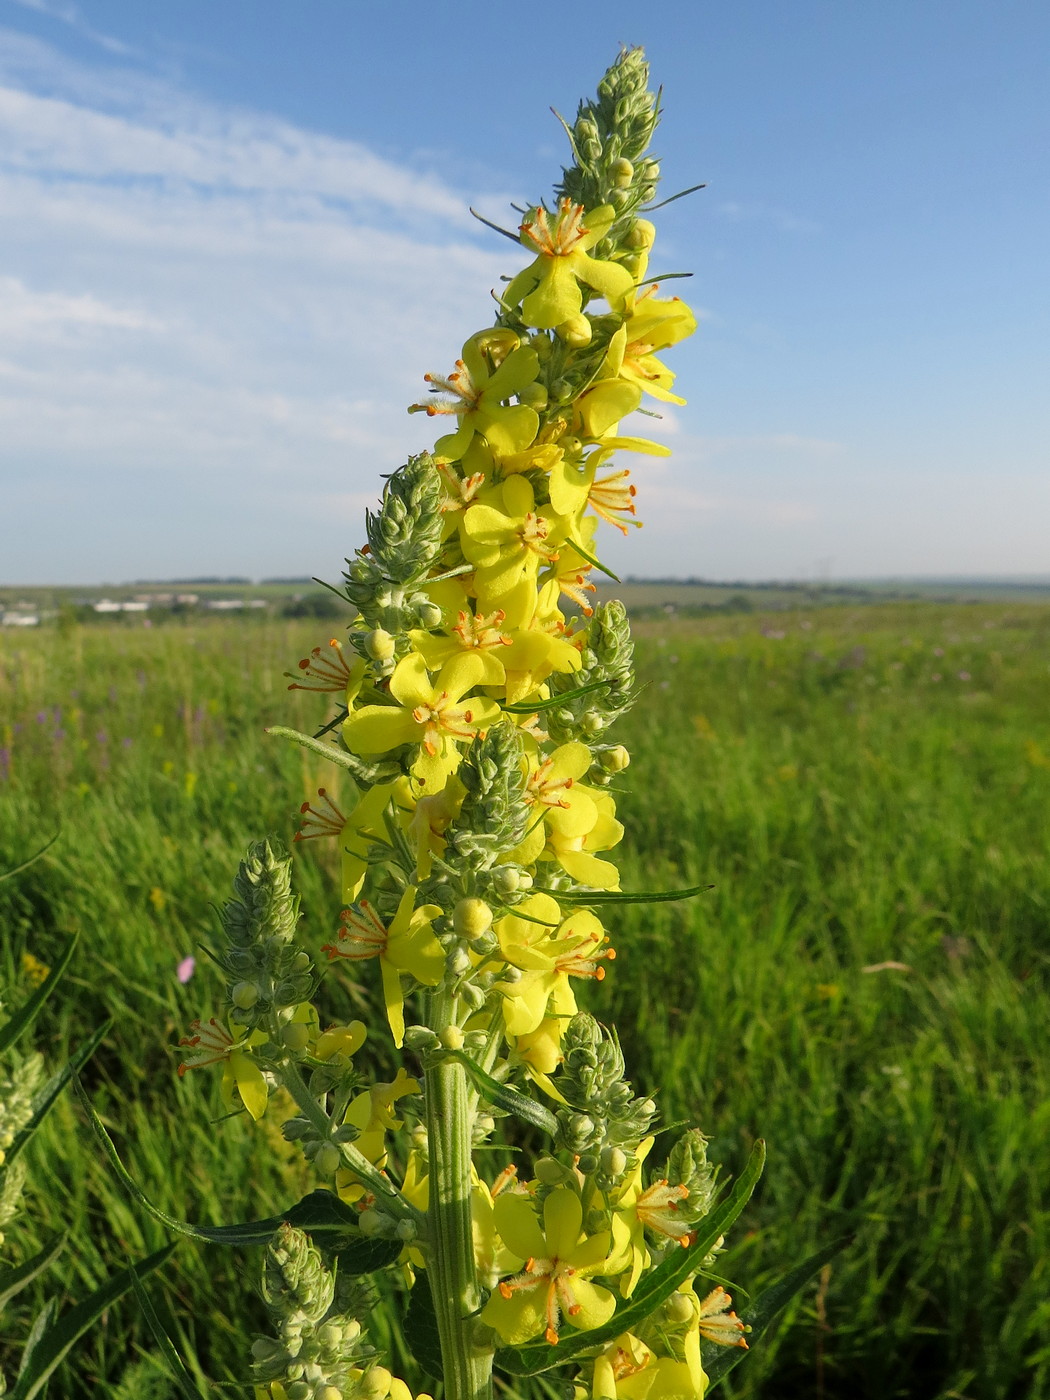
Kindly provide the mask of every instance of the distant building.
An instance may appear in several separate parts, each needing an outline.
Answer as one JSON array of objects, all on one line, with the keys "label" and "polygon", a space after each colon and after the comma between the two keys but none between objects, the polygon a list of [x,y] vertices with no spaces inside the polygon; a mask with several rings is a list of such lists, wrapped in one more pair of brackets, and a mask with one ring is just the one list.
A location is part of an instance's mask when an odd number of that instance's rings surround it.
[{"label": "distant building", "polygon": [[39,615],[35,613],[25,612],[5,611],[0,617],[0,625],[19,627],[29,627],[39,625],[40,619]]}]

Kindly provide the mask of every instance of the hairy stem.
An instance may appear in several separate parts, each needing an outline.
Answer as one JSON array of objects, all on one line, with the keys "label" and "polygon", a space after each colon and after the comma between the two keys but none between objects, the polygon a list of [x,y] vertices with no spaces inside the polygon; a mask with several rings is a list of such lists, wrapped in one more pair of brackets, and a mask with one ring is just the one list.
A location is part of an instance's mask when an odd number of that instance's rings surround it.
[{"label": "hairy stem", "polygon": [[[439,1060],[424,1070],[429,1152],[430,1196],[428,1215],[428,1270],[440,1339],[446,1400],[491,1400],[491,1351],[477,1346],[474,1339],[475,1317],[480,1305],[473,1244],[471,1198],[471,1131],[473,1114],[464,1066],[450,1060]],[[437,991],[431,997],[429,1025],[439,1034],[454,1022],[454,999],[449,992]]]}]

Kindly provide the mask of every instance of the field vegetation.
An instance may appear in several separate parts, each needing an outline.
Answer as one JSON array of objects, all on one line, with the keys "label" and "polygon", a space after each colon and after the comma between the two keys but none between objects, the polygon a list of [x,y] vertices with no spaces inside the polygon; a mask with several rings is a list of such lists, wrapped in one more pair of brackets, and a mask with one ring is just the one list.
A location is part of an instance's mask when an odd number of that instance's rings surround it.
[{"label": "field vegetation", "polygon": [[[623,907],[613,931],[618,960],[588,1007],[616,1022],[635,1081],[659,1096],[667,1118],[701,1126],[716,1159],[738,1170],[755,1136],[769,1139],[768,1173],[722,1264],[725,1278],[745,1277],[755,1289],[838,1235],[855,1239],[724,1387],[732,1397],[999,1400],[1050,1394],[1050,1095],[1048,961],[1050,786],[1050,606],[920,602],[638,620],[640,702],[621,730],[633,757],[617,801],[626,829],[624,888],[713,887],[693,903]],[[61,832],[45,858],[0,888],[1,983],[26,989],[73,929],[82,936],[74,965],[35,1038],[52,1066],[109,1015],[114,1026],[84,1081],[140,1188],[178,1218],[211,1224],[273,1215],[312,1187],[305,1167],[267,1124],[225,1119],[211,1075],[176,1076],[177,1040],[193,1017],[213,1014],[220,983],[203,949],[246,843],[271,831],[291,840],[298,806],[331,777],[318,759],[264,735],[270,722],[314,729],[327,718],[321,697],[286,690],[282,673],[338,626],[329,621],[213,618],[160,627],[69,624],[0,635],[0,870]],[[15,1346],[44,1295],[84,1296],[126,1255],[140,1257],[164,1242],[164,1231],[121,1191],[71,1097],[54,1112],[33,1143],[26,1214],[3,1247],[15,1262],[62,1228],[74,1236],[61,1265],[5,1317],[4,1345]],[[213,1381],[244,1381],[247,1344],[262,1315],[249,1283],[256,1261],[187,1240],[148,1290],[190,1367]],[[51,1383],[52,1396],[174,1396],[133,1298],[114,1308]],[[334,849],[315,841],[296,848],[309,939],[318,946],[334,934],[339,908]],[[337,972],[325,989],[330,1016],[384,1021],[368,992]]]}]

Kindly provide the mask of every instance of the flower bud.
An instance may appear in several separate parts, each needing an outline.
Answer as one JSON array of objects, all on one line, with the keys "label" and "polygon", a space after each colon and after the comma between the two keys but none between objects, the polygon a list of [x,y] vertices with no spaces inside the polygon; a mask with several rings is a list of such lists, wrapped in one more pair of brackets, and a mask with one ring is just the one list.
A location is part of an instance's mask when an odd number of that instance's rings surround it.
[{"label": "flower bud", "polygon": [[438,1039],[434,1031],[427,1027],[420,1025],[407,1027],[405,1034],[404,1043],[407,1048],[418,1053],[433,1048],[437,1043]]},{"label": "flower bud", "polygon": [[439,1037],[442,1044],[447,1050],[457,1051],[463,1048],[464,1034],[460,1027],[453,1024],[445,1027],[440,1033]]},{"label": "flower bud", "polygon": [[259,998],[258,988],[252,983],[245,980],[236,984],[230,994],[230,999],[235,1007],[241,1010],[249,1010],[255,1005]]},{"label": "flower bud", "polygon": [[483,901],[475,897],[467,897],[458,901],[453,911],[453,928],[459,936],[470,941],[476,939],[489,930],[492,924],[492,909]]},{"label": "flower bud", "polygon": [[623,745],[618,745],[602,753],[600,759],[602,767],[611,773],[621,772],[629,766],[631,760],[629,751]]},{"label": "flower bud", "polygon": [[439,627],[442,621],[442,610],[437,604],[428,601],[420,604],[417,609],[417,618],[420,627],[425,630],[433,630]]},{"label": "flower bud", "polygon": [[655,226],[649,221],[644,219],[636,219],[626,236],[625,242],[629,248],[637,250],[646,251],[654,245],[656,234]]},{"label": "flower bud", "polygon": [[302,1022],[290,1022],[283,1027],[281,1034],[281,1039],[284,1045],[290,1050],[297,1052],[305,1050],[309,1042],[310,1035],[308,1025]]},{"label": "flower bud", "polygon": [[360,1393],[364,1400],[382,1400],[389,1394],[393,1378],[391,1372],[386,1368],[378,1365],[371,1368],[362,1378],[360,1385]]},{"label": "flower bud", "polygon": [[600,1156],[601,1167],[603,1171],[613,1178],[617,1178],[623,1175],[627,1168],[628,1162],[627,1156],[620,1147],[607,1146],[602,1149]]},{"label": "flower bud", "polygon": [[673,1323],[686,1323],[692,1318],[694,1309],[688,1295],[681,1292],[674,1292],[667,1299],[664,1305],[664,1312],[667,1319]]},{"label": "flower bud", "polygon": [[634,175],[634,167],[631,161],[623,157],[619,157],[608,166],[608,173],[614,185],[620,188],[629,188]]},{"label": "flower bud", "polygon": [[519,389],[517,397],[520,403],[539,411],[545,408],[548,402],[548,391],[543,384],[536,382]]},{"label": "flower bud", "polygon": [[341,1162],[341,1155],[338,1149],[334,1144],[325,1142],[320,1145],[313,1158],[313,1164],[318,1173],[325,1177],[333,1177]]},{"label": "flower bud", "polygon": [[398,1222],[396,1231],[397,1237],[403,1241],[407,1242],[415,1239],[418,1232],[416,1224],[411,1219],[404,1219]]},{"label": "flower bud", "polygon": [[568,457],[577,457],[582,455],[583,449],[583,444],[580,438],[574,435],[566,434],[560,438],[558,445],[562,448],[563,453]]},{"label": "flower bud", "polygon": [[577,1163],[580,1172],[586,1175],[592,1175],[597,1169],[599,1164],[597,1155],[589,1152],[579,1156]]},{"label": "flower bud", "polygon": [[466,949],[461,946],[457,946],[450,955],[448,959],[448,966],[451,973],[455,976],[460,976],[471,968],[471,961]]},{"label": "flower bud", "polygon": [[521,872],[513,866],[496,867],[492,875],[492,882],[495,889],[500,894],[507,895],[515,893],[519,888],[521,881]]},{"label": "flower bud", "polygon": [[569,347],[578,349],[587,346],[591,341],[593,330],[590,318],[581,312],[556,326],[556,332],[559,338]]},{"label": "flower bud", "polygon": [[359,1227],[362,1233],[367,1236],[376,1236],[383,1230],[387,1219],[377,1210],[370,1208],[362,1212],[359,1218]]},{"label": "flower bud", "polygon": [[597,710],[590,710],[582,716],[581,726],[584,732],[590,735],[595,735],[601,732],[605,725],[605,719]]},{"label": "flower bud", "polygon": [[386,662],[393,658],[395,651],[395,639],[390,633],[381,628],[375,628],[366,635],[364,643],[365,649],[373,660],[380,662]]},{"label": "flower bud", "polygon": [[553,1157],[541,1157],[534,1163],[534,1173],[537,1179],[545,1185],[555,1186],[564,1181],[566,1174],[566,1169]]}]

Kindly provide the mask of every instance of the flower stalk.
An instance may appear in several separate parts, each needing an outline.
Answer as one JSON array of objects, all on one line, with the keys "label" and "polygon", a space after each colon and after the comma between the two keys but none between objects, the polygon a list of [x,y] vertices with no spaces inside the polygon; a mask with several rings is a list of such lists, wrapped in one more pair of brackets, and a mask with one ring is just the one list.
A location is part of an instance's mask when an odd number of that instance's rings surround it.
[{"label": "flower stalk", "polygon": [[[343,914],[317,956],[300,937],[288,855],[273,841],[255,844],[238,874],[217,958],[227,977],[225,1019],[194,1024],[183,1069],[221,1062],[225,1101],[259,1120],[287,1089],[296,1110],[281,1126],[356,1225],[338,1250],[282,1233],[271,1248],[269,1298],[281,1336],[255,1344],[257,1394],[275,1400],[411,1400],[405,1383],[377,1364],[360,1365],[364,1321],[332,1292],[349,1258],[381,1255],[421,1289],[404,1319],[410,1347],[452,1400],[489,1400],[494,1365],[518,1373],[568,1367],[581,1400],[704,1396],[700,1336],[728,1346],[744,1341],[726,1295],[696,1300],[690,1281],[718,1247],[729,1219],[693,1250],[716,1195],[700,1135],[686,1136],[661,1172],[647,1169],[658,1105],[631,1090],[616,1034],[579,1010],[577,991],[608,973],[616,954],[604,916],[624,895],[612,854],[623,835],[615,795],[631,756],[609,731],[635,700],[633,649],[623,604],[594,601],[602,525],[627,533],[645,489],[629,483],[621,454],[665,455],[666,449],[622,427],[645,398],[680,403],[662,355],[697,327],[679,298],[660,298],[646,275],[656,229],[642,214],[654,196],[660,165],[647,151],[660,113],[640,49],[622,52],[568,130],[574,158],[552,200],[525,211],[519,230],[528,263],[505,281],[494,324],[469,337],[450,372],[425,375],[429,392],[408,410],[439,421],[442,435],[387,478],[378,508],[365,517],[366,542],[347,563],[342,591],[357,612],[346,639],[312,649],[290,686],[334,696],[339,712],[312,736],[274,729],[334,763],[338,782],[302,803],[301,850],[326,837],[338,847]],[[389,1038],[408,1058],[392,1082],[377,1082],[355,1059],[367,1032],[361,1021],[322,1027],[313,999],[327,966],[341,961],[374,986],[377,1009],[367,1033]],[[511,1165],[518,1119],[548,1140],[527,1171]],[[641,1278],[678,1250],[685,1263],[634,1303]]]}]

